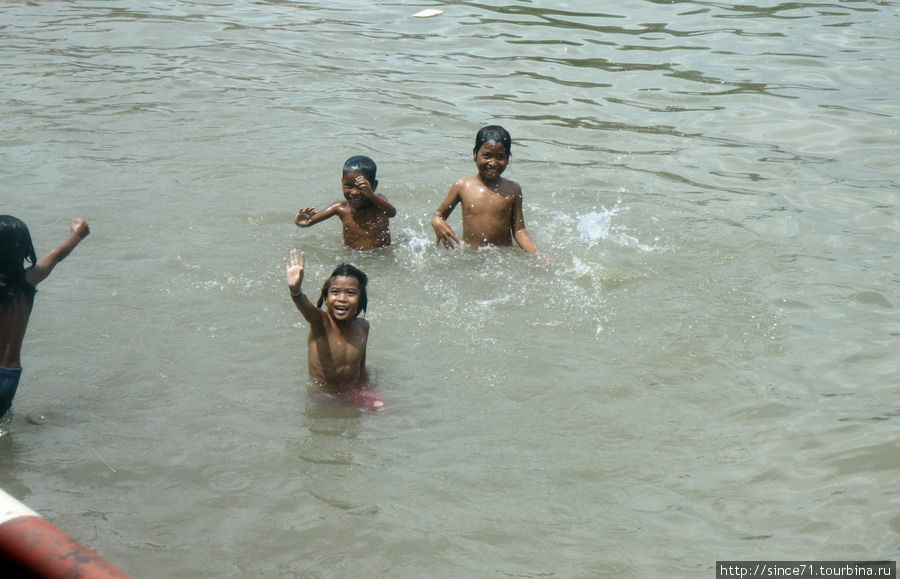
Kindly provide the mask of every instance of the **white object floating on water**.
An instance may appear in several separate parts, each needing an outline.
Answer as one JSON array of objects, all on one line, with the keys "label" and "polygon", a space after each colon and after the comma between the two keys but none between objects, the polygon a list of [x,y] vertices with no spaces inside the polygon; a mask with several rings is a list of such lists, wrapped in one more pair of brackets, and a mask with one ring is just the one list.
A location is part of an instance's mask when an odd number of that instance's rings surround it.
[{"label": "white object floating on water", "polygon": [[434,9],[426,9],[412,15],[412,17],[421,18],[427,18],[441,15],[443,12],[442,10]]}]

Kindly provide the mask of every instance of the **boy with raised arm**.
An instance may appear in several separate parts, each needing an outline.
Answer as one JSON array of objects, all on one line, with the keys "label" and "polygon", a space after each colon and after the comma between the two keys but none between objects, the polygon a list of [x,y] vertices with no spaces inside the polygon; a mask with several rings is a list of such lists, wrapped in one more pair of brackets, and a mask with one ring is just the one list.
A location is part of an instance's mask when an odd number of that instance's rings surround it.
[{"label": "boy with raised arm", "polygon": [[[288,286],[291,297],[295,305],[310,325],[307,341],[309,373],[325,392],[352,402],[366,410],[378,410],[385,406],[385,402],[376,392],[370,389],[368,372],[366,366],[366,351],[370,322],[357,316],[367,308],[367,275],[350,264],[342,264],[338,266],[324,284],[317,304],[313,305],[302,290],[306,256],[295,249],[290,251],[290,260],[285,260]],[[326,310],[320,309],[324,302]]]},{"label": "boy with raised arm", "polygon": [[396,215],[396,210],[384,195],[374,193],[378,185],[376,177],[377,166],[371,158],[364,156],[353,156],[346,161],[343,167],[342,186],[345,200],[332,203],[320,212],[311,206],[300,209],[295,217],[294,223],[300,227],[308,227],[336,215],[341,219],[344,243],[348,247],[359,250],[366,250],[388,246],[391,242],[389,219]]},{"label": "boy with raised arm", "polygon": [[[21,376],[21,350],[36,292],[36,286],[48,277],[58,263],[65,259],[90,232],[88,225],[82,218],[74,218],[70,224],[71,232],[67,239],[38,261],[28,228],[20,219],[9,215],[0,215],[0,416],[11,407]],[[32,264],[26,269],[25,262]]]}]

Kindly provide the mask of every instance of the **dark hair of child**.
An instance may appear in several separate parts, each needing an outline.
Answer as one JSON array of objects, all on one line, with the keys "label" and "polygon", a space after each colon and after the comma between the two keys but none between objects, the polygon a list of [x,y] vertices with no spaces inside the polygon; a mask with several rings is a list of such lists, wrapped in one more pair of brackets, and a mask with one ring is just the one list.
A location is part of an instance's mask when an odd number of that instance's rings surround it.
[{"label": "dark hair of child", "polygon": [[507,130],[498,125],[490,125],[484,127],[479,130],[476,136],[475,145],[473,149],[473,154],[477,154],[482,145],[487,142],[494,141],[502,144],[504,147],[508,156],[511,156],[511,137]]},{"label": "dark hair of child", "polygon": [[28,299],[32,299],[37,290],[26,281],[24,262],[29,262],[33,268],[37,261],[35,251],[29,231],[25,223],[15,217],[8,215],[0,215],[0,305],[6,305],[24,294]]},{"label": "dark hair of child", "polygon": [[370,182],[374,182],[376,178],[377,167],[375,162],[369,157],[360,155],[351,157],[345,161],[343,168],[343,174],[345,175],[349,173],[360,173],[367,178]]},{"label": "dark hair of child", "polygon": [[367,304],[367,292],[366,288],[368,279],[366,274],[351,264],[343,263],[336,268],[325,282],[322,289],[319,299],[316,305],[320,308],[324,302],[330,287],[331,281],[336,277],[342,276],[353,277],[358,280],[360,287],[359,306],[355,317],[358,317],[360,313],[366,310]]}]

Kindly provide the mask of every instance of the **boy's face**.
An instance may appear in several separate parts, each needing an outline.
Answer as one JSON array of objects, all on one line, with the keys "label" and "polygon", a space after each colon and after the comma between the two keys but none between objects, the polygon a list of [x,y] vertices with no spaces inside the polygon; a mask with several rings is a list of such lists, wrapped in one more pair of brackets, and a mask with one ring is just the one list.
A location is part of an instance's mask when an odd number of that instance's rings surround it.
[{"label": "boy's face", "polygon": [[479,174],[484,181],[491,182],[497,180],[507,167],[509,159],[505,148],[502,143],[495,141],[487,141],[480,147],[475,156],[475,160]]},{"label": "boy's face", "polygon": [[356,316],[359,308],[360,286],[358,278],[350,276],[337,276],[331,279],[326,296],[325,305],[330,316],[337,321],[346,321],[353,320]]},{"label": "boy's face", "polygon": [[342,180],[342,187],[345,198],[352,208],[357,209],[363,206],[369,201],[364,191],[365,188],[369,188],[373,193],[377,187],[377,180],[370,182],[362,173],[356,172],[350,172],[343,175]]}]

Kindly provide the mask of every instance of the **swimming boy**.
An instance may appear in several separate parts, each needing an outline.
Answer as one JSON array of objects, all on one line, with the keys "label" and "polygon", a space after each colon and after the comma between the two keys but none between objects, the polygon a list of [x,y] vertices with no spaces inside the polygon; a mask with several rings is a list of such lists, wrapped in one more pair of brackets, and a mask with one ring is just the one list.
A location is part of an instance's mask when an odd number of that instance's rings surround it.
[{"label": "swimming boy", "polygon": [[311,206],[299,210],[293,222],[300,227],[308,227],[335,215],[342,221],[344,244],[352,249],[365,250],[388,246],[391,242],[389,219],[396,215],[396,210],[384,195],[375,194],[378,184],[376,177],[377,166],[373,160],[364,156],[355,156],[348,159],[343,166],[342,185],[345,201],[334,202],[321,211],[317,211]]},{"label": "swimming boy", "polygon": [[525,227],[522,206],[522,191],[518,184],[500,176],[507,168],[511,154],[511,137],[503,127],[497,125],[485,126],[477,133],[473,154],[479,174],[459,180],[454,184],[434,215],[431,223],[435,231],[437,248],[443,243],[445,247],[452,248],[461,243],[460,238],[446,221],[458,203],[462,204],[462,243],[478,247],[488,245],[507,246],[512,245],[513,239],[525,252],[541,254]]},{"label": "swimming boy", "polygon": [[[350,264],[340,264],[324,283],[317,305],[313,304],[302,291],[305,262],[305,255],[294,249],[290,253],[290,260],[285,260],[288,286],[291,297],[295,305],[310,325],[308,337],[308,366],[310,375],[329,392],[351,401],[368,410],[376,410],[384,407],[385,402],[378,394],[369,388],[369,378],[366,366],[366,349],[370,322],[357,316],[367,308],[367,275]],[[326,310],[320,309],[324,302]]]},{"label": "swimming boy", "polygon": [[[83,219],[75,218],[70,223],[71,234],[67,239],[38,262],[28,228],[23,221],[9,215],[0,215],[0,416],[9,409],[16,392],[21,375],[21,349],[33,304],[37,285],[48,277],[57,264],[68,256],[71,252],[90,232],[88,225]],[[33,264],[26,269],[23,265],[26,261]]]}]

